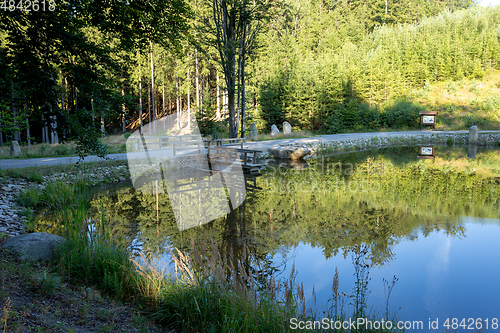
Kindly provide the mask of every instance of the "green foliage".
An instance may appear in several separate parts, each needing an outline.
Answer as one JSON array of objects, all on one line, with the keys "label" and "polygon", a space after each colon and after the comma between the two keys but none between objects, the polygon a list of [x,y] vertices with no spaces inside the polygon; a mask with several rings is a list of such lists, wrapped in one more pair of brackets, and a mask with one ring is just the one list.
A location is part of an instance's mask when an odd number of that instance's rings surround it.
[{"label": "green foliage", "polygon": [[[257,59],[254,70],[259,92],[256,119],[268,128],[273,122],[279,124],[284,120],[301,129],[320,129],[324,132],[341,132],[346,130],[377,129],[385,125],[395,128],[400,124],[407,128],[416,128],[412,111],[408,114],[400,108],[392,116],[391,101],[404,100],[410,97],[427,99],[431,95],[433,82],[448,81],[448,90],[454,93],[457,89],[453,81],[465,78],[481,77],[487,68],[496,68],[499,64],[500,45],[499,38],[500,30],[487,28],[498,24],[500,19],[496,13],[479,6],[464,10],[454,6],[452,11],[444,11],[434,17],[421,18],[417,23],[398,25],[375,26],[370,34],[366,27],[374,24],[355,20],[351,22],[352,28],[346,28],[347,17],[362,14],[357,12],[347,13],[347,8],[342,9],[342,16],[331,14],[343,6],[330,9],[326,14],[312,3],[307,8],[296,8],[298,17],[290,17],[291,24],[276,25],[269,33],[270,38],[263,40],[262,58]],[[354,26],[365,26],[357,40],[348,37]],[[332,34],[341,40],[334,43],[335,47],[327,47],[321,44],[333,39]],[[336,29],[329,29],[331,21],[336,21]],[[306,44],[308,38],[322,42]],[[362,118],[365,113],[369,118],[368,122]],[[379,121],[376,109],[381,115]],[[361,107],[364,103],[370,107]]]},{"label": "green foliage", "polygon": [[453,81],[449,81],[447,84],[447,86],[448,92],[453,93],[457,92],[457,88],[454,82]]},{"label": "green foliage", "polygon": [[200,111],[195,113],[196,118],[199,130],[201,135],[205,137],[210,136],[214,138],[219,138],[223,137],[222,132],[225,130],[222,128],[226,127],[220,121],[216,121],[216,108],[212,105],[211,98],[209,94],[207,94],[203,103],[203,107]]},{"label": "green foliage", "polygon": [[65,144],[59,144],[61,145],[57,145],[54,149],[55,154],[61,156],[65,156],[71,154],[71,149],[64,145]]},{"label": "green foliage", "polygon": [[481,91],[481,90],[478,84],[474,82],[473,82],[470,88],[470,91],[477,95],[478,96],[480,95]]},{"label": "green foliage", "polygon": [[42,175],[38,173],[34,170],[32,170],[32,172],[25,178],[29,181],[32,182],[41,183],[39,184],[43,183],[44,179]]},{"label": "green foliage", "polygon": [[35,189],[31,188],[32,189],[24,189],[20,191],[18,196],[16,198],[17,204],[24,207],[29,208],[35,208],[40,205],[43,199],[43,193],[39,189]]},{"label": "green foliage", "polygon": [[409,101],[404,100],[400,100],[395,102],[390,103],[386,106],[382,115],[382,121],[387,127],[394,128],[402,129],[407,128],[414,128],[418,126],[420,119],[419,112],[424,110],[424,108],[418,104],[413,103]]},{"label": "green foliage", "polygon": [[0,132],[6,133],[7,141],[12,141],[14,137],[14,134],[18,133],[26,129],[27,126],[26,121],[26,117],[22,113],[16,115],[10,111],[6,103],[2,104],[0,99]]},{"label": "green foliage", "polygon": [[282,124],[285,119],[281,106],[280,95],[280,88],[279,84],[273,81],[269,81],[259,86],[259,101],[260,103],[258,113],[258,118],[260,122],[258,127],[265,131],[270,131],[271,126],[274,124]]},{"label": "green foliage", "polygon": [[108,147],[99,140],[103,137],[103,133],[98,129],[94,127],[83,127],[77,130],[80,134],[80,140],[76,142],[75,151],[82,161],[87,155],[96,155],[104,159],[108,151]]},{"label": "green foliage", "polygon": [[500,96],[490,96],[488,97],[487,97],[483,108],[487,111],[491,111],[500,110]]}]

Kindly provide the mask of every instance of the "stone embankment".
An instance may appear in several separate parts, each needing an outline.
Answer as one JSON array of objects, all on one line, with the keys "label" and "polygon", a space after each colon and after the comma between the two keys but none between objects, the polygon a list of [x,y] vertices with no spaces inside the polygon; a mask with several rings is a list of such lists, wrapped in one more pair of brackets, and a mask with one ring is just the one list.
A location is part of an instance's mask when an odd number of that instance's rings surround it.
[{"label": "stone embankment", "polygon": [[72,182],[78,179],[84,179],[89,185],[93,186],[123,182],[130,178],[127,166],[123,166],[95,168],[90,172],[81,171],[61,172],[48,176],[44,176],[42,184],[31,182],[24,179],[16,179],[6,176],[0,178],[0,237],[10,236],[17,236],[25,233],[25,226],[28,219],[23,215],[24,207],[17,206],[16,198],[21,191],[32,188],[36,188],[43,191],[46,185],[51,182]]},{"label": "stone embankment", "polygon": [[[455,146],[467,146],[469,143],[469,134],[465,133],[449,134],[451,133],[435,133],[437,134],[424,135],[376,136],[368,138],[349,138],[340,140],[328,141],[318,141],[314,144],[308,143],[309,144],[299,143],[283,144],[278,148],[271,148],[264,152],[270,158],[296,160],[301,158],[305,159],[332,154],[363,150],[384,148],[394,146],[429,145],[436,145],[451,144]],[[475,144],[479,146],[500,146],[500,133],[480,133],[476,139]]]}]

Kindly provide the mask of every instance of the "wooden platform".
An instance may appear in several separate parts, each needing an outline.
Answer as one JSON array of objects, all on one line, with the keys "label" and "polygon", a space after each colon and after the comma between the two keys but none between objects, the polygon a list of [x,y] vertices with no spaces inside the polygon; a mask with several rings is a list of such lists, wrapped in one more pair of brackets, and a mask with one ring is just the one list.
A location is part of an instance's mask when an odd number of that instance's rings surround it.
[{"label": "wooden platform", "polygon": [[[232,163],[237,160],[240,162],[244,172],[249,173],[255,173],[263,169],[265,167],[263,165],[256,162],[256,154],[262,151],[246,149],[230,147],[231,146],[216,146],[212,147],[208,146],[207,149],[207,154],[209,161],[213,161],[227,164]],[[249,162],[249,155],[251,156],[250,158],[251,162]]]}]

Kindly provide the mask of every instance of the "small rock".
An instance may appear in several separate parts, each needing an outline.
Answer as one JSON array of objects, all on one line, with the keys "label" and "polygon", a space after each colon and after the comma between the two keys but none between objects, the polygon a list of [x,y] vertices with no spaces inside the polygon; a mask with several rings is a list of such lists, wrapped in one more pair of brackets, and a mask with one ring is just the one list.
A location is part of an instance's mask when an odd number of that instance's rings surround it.
[{"label": "small rock", "polygon": [[6,186],[5,186],[1,188],[2,190],[8,192],[12,191],[12,189],[10,187]]}]

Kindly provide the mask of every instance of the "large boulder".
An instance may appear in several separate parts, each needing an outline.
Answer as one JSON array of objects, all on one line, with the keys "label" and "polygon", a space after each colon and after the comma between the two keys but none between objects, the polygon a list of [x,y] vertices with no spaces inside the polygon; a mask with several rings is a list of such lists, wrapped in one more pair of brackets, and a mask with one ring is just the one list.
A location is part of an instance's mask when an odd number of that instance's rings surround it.
[{"label": "large boulder", "polygon": [[20,156],[22,154],[21,149],[18,142],[16,141],[12,141],[10,148],[10,155],[13,156]]},{"label": "large boulder", "polygon": [[474,125],[470,127],[469,134],[469,143],[472,144],[477,144],[478,138],[478,127],[475,125]]},{"label": "large boulder", "polygon": [[249,137],[253,137],[257,136],[258,132],[257,134],[257,128],[255,123],[252,123],[250,126]]},{"label": "large boulder", "polygon": [[271,127],[271,135],[274,136],[278,134],[279,134],[279,130],[275,124],[274,123]]},{"label": "large boulder", "polygon": [[302,147],[278,147],[280,148],[275,148],[269,150],[273,157],[277,159],[281,159],[298,160],[309,154],[309,149]]},{"label": "large boulder", "polygon": [[286,134],[290,134],[292,131],[292,126],[286,121],[284,122],[283,123],[283,133]]},{"label": "large boulder", "polygon": [[1,247],[14,251],[22,260],[37,261],[45,261],[53,258],[55,249],[65,241],[64,237],[42,232],[37,233],[31,233],[13,237],[6,239]]}]

